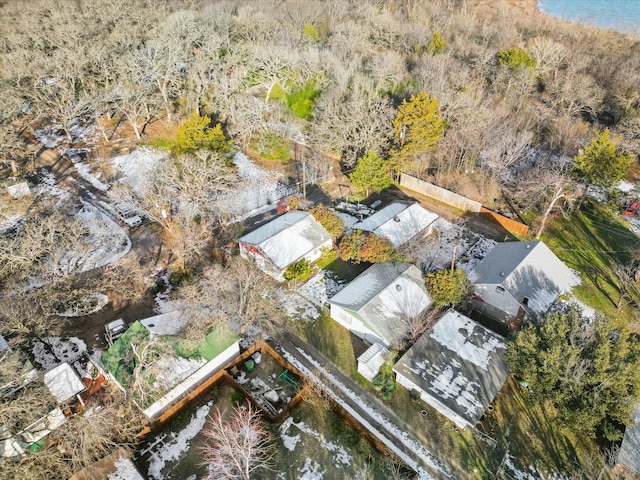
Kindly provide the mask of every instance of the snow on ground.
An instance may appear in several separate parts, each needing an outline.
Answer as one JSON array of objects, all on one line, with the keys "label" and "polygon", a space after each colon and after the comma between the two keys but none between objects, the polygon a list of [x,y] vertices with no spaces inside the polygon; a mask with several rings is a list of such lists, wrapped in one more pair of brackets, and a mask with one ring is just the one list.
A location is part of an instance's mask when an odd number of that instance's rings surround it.
[{"label": "snow on ground", "polygon": [[433,233],[426,237],[408,242],[402,251],[415,259],[415,264],[424,271],[428,271],[445,268],[450,266],[455,249],[456,266],[464,270],[468,275],[495,245],[495,241],[488,239],[461,226],[452,223],[440,217],[433,225]]},{"label": "snow on ground", "polygon": [[141,147],[125,155],[114,157],[110,159],[110,163],[120,172],[122,173],[134,192],[136,192],[148,181],[154,178],[154,173],[165,158],[164,152],[147,147]]},{"label": "snow on ground", "polygon": [[293,425],[303,433],[312,437],[319,443],[322,449],[331,452],[334,460],[334,466],[351,465],[352,457],[343,446],[325,439],[321,433],[310,427],[303,422],[295,422],[292,417],[288,417],[279,428],[279,432],[284,442],[287,438],[285,445],[290,451],[294,451],[297,444],[300,440],[300,433],[294,437],[290,437],[286,435],[287,430]]},{"label": "snow on ground", "polygon": [[169,390],[207,363],[205,359],[188,359],[180,357],[164,356],[156,360],[155,365],[159,372],[156,376],[156,380],[153,385],[156,388],[162,390]]},{"label": "snow on ground", "polygon": [[297,290],[300,295],[318,307],[323,307],[328,305],[328,299],[332,297],[346,286],[345,282],[337,277],[335,273],[327,270],[320,270],[317,274]]},{"label": "snow on ground", "polygon": [[[379,410],[368,403],[329,373],[312,357],[298,347],[299,352],[317,369],[324,372],[324,376],[329,380],[330,384],[356,403],[381,425],[405,446],[405,450],[399,449],[391,440],[365,419],[347,403],[343,402],[341,398],[331,390],[327,390],[328,394],[362,425],[408,465],[412,470],[417,471],[419,480],[433,480],[435,479],[404,452],[407,451],[413,452],[434,470],[439,472],[446,477],[451,478],[444,465],[439,462],[436,457],[421,444],[409,437],[407,432],[403,431],[381,414]],[[290,362],[312,381],[319,384],[323,384],[315,373],[306,368],[298,359],[283,349],[282,356]]]},{"label": "snow on ground", "polygon": [[[34,132],[35,138],[43,144],[47,148],[55,148],[68,143],[74,144],[80,142],[87,143],[91,143],[95,140],[96,132],[94,125],[81,118],[77,118],[69,128],[69,133],[71,137],[70,142],[65,133],[62,124],[56,124],[47,126]],[[67,149],[63,147],[59,149],[61,154],[66,154]],[[72,151],[77,149],[68,149]]]},{"label": "snow on ground", "polygon": [[616,188],[622,192],[627,193],[629,193],[635,190],[637,185],[634,183],[624,180],[618,183],[615,188]]},{"label": "snow on ground", "polygon": [[80,219],[89,233],[83,243],[92,246],[88,251],[68,252],[60,261],[60,269],[64,272],[68,272],[80,266],[80,271],[84,272],[110,264],[122,258],[131,249],[131,241],[121,227],[105,213],[91,204],[85,203],[75,216]]},{"label": "snow on ground", "polygon": [[108,475],[107,480],[143,480],[143,478],[140,474],[131,460],[127,458],[123,457],[119,457],[114,463],[116,470]]},{"label": "snow on ground", "polygon": [[73,363],[77,360],[87,351],[87,347],[84,341],[76,337],[65,338],[63,337],[45,337],[41,339],[35,339],[32,341],[33,347],[32,351],[35,362],[39,364],[44,370],[49,370],[65,362]]},{"label": "snow on ground", "polygon": [[74,305],[70,308],[62,312],[55,312],[55,315],[62,317],[76,317],[88,315],[95,313],[99,311],[108,304],[109,300],[108,295],[100,293],[94,293],[77,299],[74,301]]},{"label": "snow on ground", "polygon": [[298,470],[301,474],[298,480],[323,480],[325,472],[318,463],[311,459],[307,458],[303,467]]},{"label": "snow on ground", "polygon": [[295,291],[279,288],[273,293],[273,300],[282,306],[288,316],[292,319],[307,321],[311,321],[320,317],[320,313],[316,305]]},{"label": "snow on ground", "polygon": [[504,468],[505,473],[509,471],[509,478],[516,480],[568,480],[566,476],[556,472],[549,474],[543,474],[535,466],[528,466],[529,471],[521,471],[516,468],[513,463],[514,457],[507,452],[505,455]]},{"label": "snow on ground", "polygon": [[257,210],[282,198],[297,192],[298,188],[285,185],[285,179],[281,173],[264,169],[258,166],[241,152],[237,152],[234,157],[233,163],[237,168],[237,174],[241,181],[237,189],[229,194],[225,198],[221,198],[219,203],[228,211],[237,215],[243,215]]},{"label": "snow on ground", "polygon": [[164,479],[162,472],[167,462],[177,461],[190,447],[189,443],[202,429],[205,425],[207,420],[207,416],[212,406],[212,401],[207,404],[199,408],[192,417],[188,425],[182,430],[178,432],[172,432],[166,437],[159,448],[154,448],[149,458],[149,464],[148,473],[149,477],[156,480],[160,480]]},{"label": "snow on ground", "polygon": [[96,173],[92,173],[92,167],[88,164],[79,162],[74,164],[74,166],[78,172],[81,177],[90,183],[96,188],[102,191],[108,191],[108,186],[101,182],[98,178],[101,176],[101,172]]}]

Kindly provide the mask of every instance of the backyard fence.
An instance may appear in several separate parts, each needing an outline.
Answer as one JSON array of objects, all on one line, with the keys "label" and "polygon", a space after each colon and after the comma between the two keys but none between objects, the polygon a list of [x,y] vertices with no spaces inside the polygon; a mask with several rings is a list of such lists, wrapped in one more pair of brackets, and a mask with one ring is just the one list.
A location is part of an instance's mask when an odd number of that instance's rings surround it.
[{"label": "backyard fence", "polygon": [[402,172],[401,176],[400,185],[404,187],[435,199],[441,202],[467,212],[477,213],[483,218],[502,227],[506,230],[516,235],[524,236],[528,233],[529,227],[522,223],[504,216],[498,213],[483,207],[481,203],[470,199]]}]

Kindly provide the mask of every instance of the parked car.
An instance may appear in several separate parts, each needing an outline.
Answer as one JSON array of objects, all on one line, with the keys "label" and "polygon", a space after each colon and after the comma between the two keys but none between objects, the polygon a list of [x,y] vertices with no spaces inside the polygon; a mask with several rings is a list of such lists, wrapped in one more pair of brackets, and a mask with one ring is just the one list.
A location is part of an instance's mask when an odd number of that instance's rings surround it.
[{"label": "parked car", "polygon": [[122,318],[116,320],[109,323],[105,326],[105,337],[107,342],[109,346],[112,346],[114,342],[124,334],[128,327]]},{"label": "parked car", "polygon": [[115,211],[119,218],[131,228],[137,227],[142,223],[142,219],[138,213],[132,205],[128,204],[121,203],[114,206]]}]

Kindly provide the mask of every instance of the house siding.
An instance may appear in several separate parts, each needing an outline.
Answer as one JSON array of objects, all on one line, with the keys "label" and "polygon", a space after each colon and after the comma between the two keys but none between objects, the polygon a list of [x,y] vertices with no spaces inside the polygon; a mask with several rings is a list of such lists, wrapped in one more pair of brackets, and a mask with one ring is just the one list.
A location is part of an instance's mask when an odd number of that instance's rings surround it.
[{"label": "house siding", "polygon": [[371,343],[379,343],[387,347],[389,346],[383,339],[365,325],[363,321],[359,319],[347,310],[335,304],[331,304],[330,314],[331,318],[350,331],[357,336]]}]

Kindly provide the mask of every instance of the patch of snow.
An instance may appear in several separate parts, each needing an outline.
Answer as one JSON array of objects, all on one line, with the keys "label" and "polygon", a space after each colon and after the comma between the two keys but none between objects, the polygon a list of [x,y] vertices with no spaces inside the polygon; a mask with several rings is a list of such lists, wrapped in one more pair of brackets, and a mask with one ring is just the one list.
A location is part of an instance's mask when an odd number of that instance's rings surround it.
[{"label": "patch of snow", "polygon": [[163,480],[162,472],[167,462],[177,461],[189,448],[189,442],[200,432],[207,422],[207,417],[212,405],[212,401],[197,410],[186,427],[179,432],[172,432],[169,439],[162,442],[162,446],[152,452],[149,462],[148,475],[155,480]]},{"label": "patch of snow", "polygon": [[162,152],[148,147],[141,147],[125,155],[114,157],[110,159],[110,163],[120,172],[123,174],[127,182],[135,193],[141,190],[146,183],[153,180],[154,174],[167,156]]},{"label": "patch of snow", "polygon": [[273,204],[283,198],[298,192],[298,187],[286,185],[284,176],[280,172],[266,170],[258,166],[243,153],[237,152],[234,157],[233,163],[237,168],[237,172],[240,182],[237,189],[219,200],[224,209],[233,214],[240,215],[255,211],[266,205]]},{"label": "patch of snow", "polygon": [[74,303],[74,308],[72,308],[62,312],[55,312],[54,315],[62,317],[76,317],[88,315],[95,313],[99,311],[108,304],[109,300],[108,295],[100,293],[94,293],[77,299]]},{"label": "patch of snow", "polygon": [[84,202],[83,206],[75,215],[82,222],[89,233],[85,240],[85,244],[91,246],[87,251],[69,252],[61,258],[59,268],[62,272],[67,273],[77,268],[84,272],[110,264],[118,260],[128,253],[131,248],[131,241],[122,228],[105,213],[92,205]]},{"label": "patch of snow", "polygon": [[624,180],[619,182],[616,186],[616,188],[622,192],[626,193],[630,193],[631,192],[635,189],[636,185],[637,184]]},{"label": "patch of snow", "polygon": [[143,478],[131,460],[127,458],[123,457],[119,457],[114,463],[116,468],[115,472],[109,474],[106,480],[143,480]]},{"label": "patch of snow", "polygon": [[96,188],[102,191],[108,191],[108,186],[103,183],[99,180],[99,176],[91,172],[92,169],[90,165],[83,163],[75,163],[74,166],[78,172],[80,176],[90,183]]},{"label": "patch of snow", "polygon": [[325,472],[318,463],[311,459],[307,458],[304,465],[298,470],[301,474],[298,480],[323,480]]},{"label": "patch of snow", "polygon": [[326,440],[321,433],[310,427],[303,422],[295,422],[291,420],[285,429],[280,431],[285,431],[292,425],[298,428],[301,432],[313,437],[319,442],[322,449],[334,453],[334,465],[339,468],[343,465],[351,465],[352,457],[348,453],[344,447],[336,443]]},{"label": "patch of snow", "polygon": [[461,226],[452,223],[442,218],[438,218],[432,225],[432,232],[429,236],[410,240],[401,250],[415,260],[416,265],[424,271],[438,270],[450,266],[455,251],[456,266],[469,274],[486,255],[492,250],[496,243]]},{"label": "patch of snow", "polygon": [[63,130],[62,125],[58,124],[45,127],[34,132],[34,137],[43,144],[46,148],[54,148],[66,140],[66,137]]},{"label": "patch of snow", "polygon": [[318,318],[322,315],[314,303],[295,291],[289,291],[283,288],[278,288],[272,295],[277,303],[283,307],[288,317],[293,320],[299,320],[310,321]]},{"label": "patch of snow", "polygon": [[328,299],[332,297],[346,286],[345,282],[337,277],[334,272],[326,270],[320,270],[314,277],[297,289],[297,293],[318,307],[323,307],[328,305]]},{"label": "patch of snow", "polygon": [[169,390],[201,367],[206,364],[206,360],[202,359],[188,359],[180,357],[167,356],[163,356],[155,362],[158,372],[153,387],[162,390]]},{"label": "patch of snow", "polygon": [[293,452],[300,441],[301,437],[299,433],[294,436],[290,436],[286,434],[286,433],[290,426],[294,423],[292,417],[288,417],[279,428],[279,434],[285,448],[288,450]]},{"label": "patch of snow", "polygon": [[87,347],[84,341],[76,337],[45,337],[31,341],[33,345],[32,351],[35,362],[39,364],[44,370],[50,370],[65,362],[72,363],[76,361],[87,351]]}]

